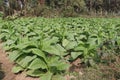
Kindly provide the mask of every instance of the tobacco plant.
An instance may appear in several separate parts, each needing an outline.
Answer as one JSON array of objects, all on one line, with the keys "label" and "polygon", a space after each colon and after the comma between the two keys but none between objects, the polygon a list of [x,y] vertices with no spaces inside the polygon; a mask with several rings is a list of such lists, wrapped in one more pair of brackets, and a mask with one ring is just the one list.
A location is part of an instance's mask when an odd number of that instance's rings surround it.
[{"label": "tobacco plant", "polygon": [[[4,21],[0,20],[0,38],[3,43],[4,49],[9,52],[8,56],[10,60],[14,62],[17,66],[13,67],[13,72],[16,73],[23,71],[24,71],[28,74],[27,75],[35,77],[39,77],[43,80],[50,80],[55,77],[54,76],[59,74],[63,75],[68,69],[70,65],[69,63],[74,60],[78,58],[80,58],[84,64],[91,66],[93,66],[98,62],[100,62],[100,59],[101,51],[98,51],[103,47],[106,42],[113,42],[110,46],[111,50],[113,48],[111,47],[116,47],[120,48],[120,31],[119,33],[120,27],[120,20],[118,19],[94,19],[74,18],[56,18],[52,19],[40,18],[21,18],[13,21]],[[61,77],[61,80],[64,80],[64,77]],[[106,45],[106,47],[110,47],[107,44]]]}]

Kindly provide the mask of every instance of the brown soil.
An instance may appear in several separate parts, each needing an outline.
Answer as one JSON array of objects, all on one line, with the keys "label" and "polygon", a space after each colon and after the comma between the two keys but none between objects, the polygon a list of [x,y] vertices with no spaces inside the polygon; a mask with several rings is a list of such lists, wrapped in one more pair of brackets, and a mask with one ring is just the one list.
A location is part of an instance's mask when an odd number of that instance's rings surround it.
[{"label": "brown soil", "polygon": [[15,74],[11,72],[12,68],[14,65],[12,62],[11,63],[7,57],[7,54],[5,52],[2,48],[0,44],[0,60],[2,71],[0,71],[0,79],[1,80],[1,78],[4,78],[2,80],[40,80],[38,78],[26,77],[25,73],[24,72],[19,74]]}]

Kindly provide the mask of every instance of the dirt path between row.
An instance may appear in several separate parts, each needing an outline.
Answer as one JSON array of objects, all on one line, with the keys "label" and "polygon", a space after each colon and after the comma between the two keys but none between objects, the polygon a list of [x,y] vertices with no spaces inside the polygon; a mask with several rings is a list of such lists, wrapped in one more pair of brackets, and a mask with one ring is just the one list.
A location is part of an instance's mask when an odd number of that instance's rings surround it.
[{"label": "dirt path between row", "polygon": [[10,63],[10,60],[8,58],[6,53],[2,48],[1,43],[0,45],[0,61],[2,68],[3,72],[4,70],[5,78],[4,76],[3,80],[40,80],[38,78],[36,79],[37,78],[26,77],[25,73],[17,74],[15,74],[11,72],[12,68],[14,65],[11,61]]}]

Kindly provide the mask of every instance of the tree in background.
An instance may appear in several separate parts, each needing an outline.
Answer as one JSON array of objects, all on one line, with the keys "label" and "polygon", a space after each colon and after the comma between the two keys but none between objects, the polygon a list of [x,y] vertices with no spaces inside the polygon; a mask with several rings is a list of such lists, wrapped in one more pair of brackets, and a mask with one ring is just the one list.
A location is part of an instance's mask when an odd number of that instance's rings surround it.
[{"label": "tree in background", "polygon": [[0,11],[2,11],[2,0],[0,0]]},{"label": "tree in background", "polygon": [[[120,15],[120,0],[8,0],[10,5],[10,12],[16,11],[20,11],[24,14],[22,15],[29,16],[45,16],[47,14],[55,16],[53,15],[57,14],[59,16],[65,16],[63,17],[69,16],[67,17],[72,16],[73,16],[73,17],[77,15],[78,15],[78,16],[82,14],[96,15],[113,14],[117,14],[119,13]],[[4,1],[5,0],[0,0],[0,1]],[[5,6],[4,9],[5,11]],[[7,14],[7,11],[6,12]]]}]

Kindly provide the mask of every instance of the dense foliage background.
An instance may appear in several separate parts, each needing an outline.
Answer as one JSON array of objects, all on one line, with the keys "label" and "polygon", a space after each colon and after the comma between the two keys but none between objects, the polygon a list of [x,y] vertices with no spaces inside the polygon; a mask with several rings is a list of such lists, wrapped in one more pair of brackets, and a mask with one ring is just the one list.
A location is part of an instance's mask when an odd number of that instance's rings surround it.
[{"label": "dense foliage background", "polygon": [[[24,5],[23,14],[28,16],[31,15],[39,16],[50,17],[59,16],[68,17],[77,16],[82,14],[93,15],[107,15],[109,14],[114,15],[118,15],[116,16],[120,15],[120,0],[20,0],[22,1]],[[17,5],[16,0],[9,0],[10,3],[11,1],[11,5]],[[3,0],[0,0],[0,2],[1,4]],[[18,6],[13,6],[16,7],[20,7]]]}]

